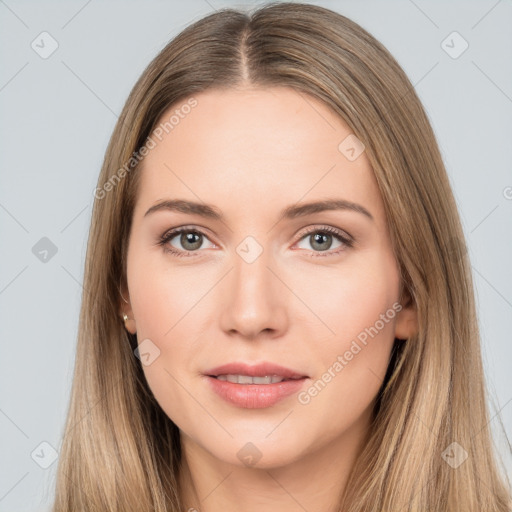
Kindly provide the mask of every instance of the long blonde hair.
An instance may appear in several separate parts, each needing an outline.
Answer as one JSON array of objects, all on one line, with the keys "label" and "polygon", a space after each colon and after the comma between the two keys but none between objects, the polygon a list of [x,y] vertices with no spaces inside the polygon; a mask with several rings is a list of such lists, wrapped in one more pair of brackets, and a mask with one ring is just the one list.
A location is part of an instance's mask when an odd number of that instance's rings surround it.
[{"label": "long blonde hair", "polygon": [[[404,288],[418,311],[419,334],[396,345],[383,386],[377,398],[372,429],[339,502],[344,512],[376,511],[503,512],[510,508],[510,486],[498,466],[491,436],[472,278],[460,219],[434,133],[415,90],[403,70],[382,44],[352,20],[324,7],[295,3],[269,3],[251,13],[229,9],[220,10],[188,26],[153,59],[133,88],[113,132],[98,181],[88,243],[73,385],[60,455],[53,512],[86,511],[184,511],[177,482],[181,459],[179,430],[160,408],[147,384],[138,358],[133,355],[138,339],[125,330],[120,313],[120,285],[126,283],[126,251],[137,190],[140,152],[165,110],[210,88],[230,88],[244,83],[262,87],[287,86],[317,98],[339,115],[364,144],[381,192]],[[469,455],[457,468],[447,462],[454,452]]]}]

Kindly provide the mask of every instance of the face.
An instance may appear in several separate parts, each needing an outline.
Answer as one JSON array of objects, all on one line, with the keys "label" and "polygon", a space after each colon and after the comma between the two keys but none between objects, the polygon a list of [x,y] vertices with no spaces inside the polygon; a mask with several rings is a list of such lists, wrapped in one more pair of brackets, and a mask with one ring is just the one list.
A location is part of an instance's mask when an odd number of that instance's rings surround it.
[{"label": "face", "polygon": [[[132,320],[129,330],[137,333],[145,377],[157,401],[181,431],[182,439],[218,460],[241,466],[251,461],[261,467],[284,465],[323,449],[355,440],[367,427],[375,398],[385,374],[394,338],[408,338],[414,323],[414,312],[399,303],[400,282],[380,192],[365,152],[350,139],[351,129],[322,103],[290,88],[220,90],[197,94],[191,108],[175,105],[161,118],[164,123],[178,109],[171,129],[155,131],[153,147],[145,157],[129,241],[125,311]],[[337,201],[338,209],[300,208],[307,204],[326,200]],[[183,201],[179,208],[151,207],[176,200]],[[276,375],[281,382],[267,383],[263,375]],[[240,367],[218,368],[230,363],[240,363]],[[201,208],[192,208],[183,202],[198,203]],[[263,380],[246,378],[259,374]]]}]

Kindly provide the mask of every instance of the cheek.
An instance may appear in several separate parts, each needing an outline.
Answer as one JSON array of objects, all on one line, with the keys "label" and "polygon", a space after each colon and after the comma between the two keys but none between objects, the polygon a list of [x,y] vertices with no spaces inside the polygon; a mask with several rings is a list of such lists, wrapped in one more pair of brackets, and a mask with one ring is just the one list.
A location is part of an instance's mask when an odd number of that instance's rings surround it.
[{"label": "cheek", "polygon": [[142,366],[147,383],[155,398],[167,415],[182,429],[187,423],[186,418],[197,412],[194,408],[195,404],[186,391],[189,387],[189,383],[196,352],[196,339],[200,335],[194,331],[197,327],[194,322],[196,311],[195,305],[201,297],[193,293],[187,298],[184,293],[180,293],[177,280],[169,276],[157,277],[146,274],[140,286],[137,299],[135,315],[137,319],[137,335],[139,346],[151,339],[150,346],[158,355],[151,364]]},{"label": "cheek", "polygon": [[[137,322],[137,332],[140,340],[147,338],[153,339],[164,347],[181,331],[195,324],[201,305],[202,298],[214,282],[213,276],[206,273],[204,267],[181,266],[163,253],[163,249],[159,248],[149,251],[143,248],[138,249],[134,247],[131,257],[128,261],[128,270],[133,312]],[[195,332],[191,331],[187,337],[190,340]]]},{"label": "cheek", "polygon": [[398,304],[399,276],[395,261],[390,252],[367,253],[367,258],[358,258],[354,265],[341,266],[338,275],[318,282],[324,282],[323,293],[319,293],[319,289],[311,290],[306,300],[329,328],[331,334],[317,339],[316,352],[321,363],[320,372],[313,380],[313,385],[299,401],[321,415],[328,411],[330,415],[338,415],[337,420],[342,422],[354,419],[370,405],[379,389],[386,372],[394,339],[394,327]]},{"label": "cheek", "polygon": [[128,261],[128,278],[133,311],[136,321],[138,342],[140,348],[144,342],[151,353],[159,354],[150,363],[142,366],[146,380],[156,399],[169,416],[179,424],[185,411],[192,410],[195,403],[182,386],[188,387],[191,376],[197,369],[197,356],[200,351],[209,317],[208,308],[212,307],[206,295],[216,281],[210,271],[174,265],[164,256],[142,250],[137,251],[134,246]]},{"label": "cheek", "polygon": [[[355,254],[337,267],[317,269],[309,281],[316,285],[302,288],[301,296],[329,329],[322,345],[329,353],[342,349],[345,344],[375,324],[378,319],[398,300],[399,284],[398,268],[390,251],[369,251],[365,253]],[[394,310],[389,313],[390,320],[383,326],[378,323],[385,337],[390,335],[393,329]]]}]

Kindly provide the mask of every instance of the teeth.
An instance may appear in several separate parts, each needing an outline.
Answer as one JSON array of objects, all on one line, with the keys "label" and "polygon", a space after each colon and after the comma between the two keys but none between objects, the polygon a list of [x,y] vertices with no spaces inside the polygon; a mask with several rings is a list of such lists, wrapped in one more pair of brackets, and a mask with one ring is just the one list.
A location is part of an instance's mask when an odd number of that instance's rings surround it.
[{"label": "teeth", "polygon": [[232,383],[245,384],[266,384],[277,383],[287,379],[283,378],[285,377],[275,375],[269,376],[261,376],[255,377],[243,375],[236,375],[230,374],[228,375],[218,375],[217,378],[218,380],[227,381]]}]

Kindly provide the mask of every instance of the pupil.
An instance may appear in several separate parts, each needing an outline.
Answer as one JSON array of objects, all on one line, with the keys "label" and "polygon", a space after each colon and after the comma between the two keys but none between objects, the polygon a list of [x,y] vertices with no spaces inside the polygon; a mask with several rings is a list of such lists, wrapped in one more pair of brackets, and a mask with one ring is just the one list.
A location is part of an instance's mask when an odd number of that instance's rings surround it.
[{"label": "pupil", "polygon": [[[192,246],[193,247],[188,247],[189,250],[193,250],[199,248],[201,245],[201,241],[197,239],[199,239],[200,235],[196,233],[193,233],[189,232],[187,233],[183,233],[181,237],[181,242],[184,247],[187,247],[186,244],[191,244]],[[197,237],[195,241],[193,239]]]},{"label": "pupil", "polygon": [[[327,237],[329,237],[332,235],[326,234],[318,233],[314,235],[314,241],[312,245],[314,247],[316,243],[326,242]],[[325,243],[324,246],[320,245],[317,247],[321,250],[325,250],[329,248],[331,244],[328,244],[327,248],[326,246],[325,248]]]}]

